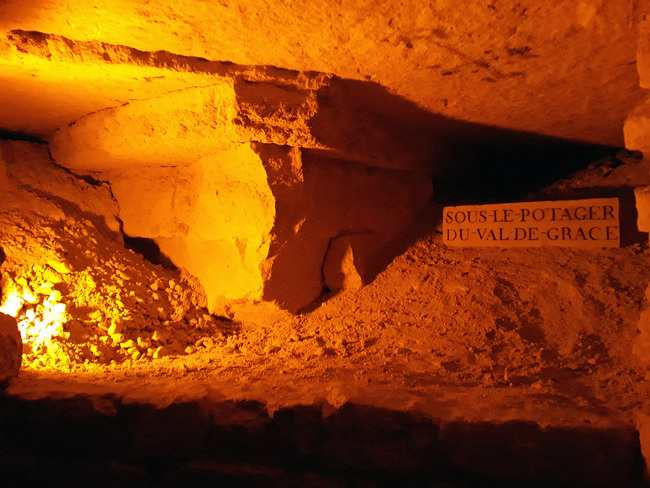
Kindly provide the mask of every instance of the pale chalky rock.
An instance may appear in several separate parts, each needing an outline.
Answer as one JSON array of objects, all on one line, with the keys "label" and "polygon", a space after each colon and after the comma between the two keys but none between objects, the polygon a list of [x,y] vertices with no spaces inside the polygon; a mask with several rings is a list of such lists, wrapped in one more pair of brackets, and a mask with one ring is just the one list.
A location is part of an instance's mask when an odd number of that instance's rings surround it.
[{"label": "pale chalky rock", "polygon": [[323,266],[324,283],[331,291],[340,290],[348,290],[355,291],[359,289],[363,286],[363,282],[355,264],[355,258],[352,245],[347,237],[340,237],[331,240],[328,249]]},{"label": "pale chalky rock", "polygon": [[630,113],[625,121],[624,128],[625,147],[630,150],[636,151],[640,151],[646,156],[650,155],[650,101],[647,101],[637,107]]},{"label": "pale chalky rock", "polygon": [[642,88],[650,88],[650,17],[643,20],[640,24],[639,29],[637,51],[637,60],[636,64],[639,77],[639,83]]},{"label": "pale chalky rock", "polygon": [[637,226],[639,231],[644,232],[650,232],[650,187],[639,187],[635,189],[635,195],[637,214]]},{"label": "pale chalky rock", "polygon": [[7,314],[0,313],[0,383],[3,383],[18,375],[22,359],[22,339],[15,319]]}]

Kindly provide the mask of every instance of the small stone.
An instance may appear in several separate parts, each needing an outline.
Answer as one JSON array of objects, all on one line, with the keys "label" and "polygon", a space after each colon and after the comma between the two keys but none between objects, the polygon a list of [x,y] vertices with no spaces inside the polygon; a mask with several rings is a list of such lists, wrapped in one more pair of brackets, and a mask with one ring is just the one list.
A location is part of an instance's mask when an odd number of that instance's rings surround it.
[{"label": "small stone", "polygon": [[18,376],[22,360],[23,346],[21,337],[15,318],[0,312],[0,382],[5,382],[14,377]]},{"label": "small stone", "polygon": [[150,348],[151,346],[151,339],[147,338],[139,337],[137,339],[137,344],[140,349],[144,349],[145,350]]},{"label": "small stone", "polygon": [[52,291],[48,298],[50,302],[57,302],[61,300],[62,296],[61,292],[59,290],[55,290],[53,291]]},{"label": "small stone", "polygon": [[114,322],[113,320],[108,330],[108,334],[111,336],[122,333],[123,329],[123,325],[122,321],[116,320]]},{"label": "small stone", "polygon": [[173,290],[175,288],[176,284],[177,283],[173,280],[169,280],[168,285],[169,283],[169,288]]},{"label": "small stone", "polygon": [[47,263],[53,270],[60,274],[67,274],[71,272],[71,270],[66,263],[54,260],[49,260]]},{"label": "small stone", "polygon": [[23,291],[22,298],[26,303],[30,304],[34,304],[39,303],[39,299],[37,295],[33,293],[28,289],[24,289]]},{"label": "small stone", "polygon": [[61,314],[65,313],[66,305],[63,303],[57,303],[51,306],[50,312],[53,314]]},{"label": "small stone", "polygon": [[119,344],[120,344],[125,341],[126,341],[126,337],[124,334],[118,333],[116,334],[112,334],[111,337],[114,343]]},{"label": "small stone", "polygon": [[184,351],[185,353],[189,355],[193,354],[196,350],[194,346],[187,346]]},{"label": "small stone", "polygon": [[133,360],[137,360],[141,358],[144,355],[139,351],[135,351],[131,356],[131,357]]},{"label": "small stone", "polygon": [[153,294],[152,292],[152,299],[157,301],[158,299],[159,301],[160,297],[158,293],[154,292]]},{"label": "small stone", "polygon": [[22,308],[24,304],[24,302],[21,297],[13,295],[7,298],[2,308],[5,313],[12,316],[16,316]]},{"label": "small stone", "polygon": [[153,359],[158,359],[166,356],[169,355],[169,349],[165,346],[159,346],[155,351],[153,354]]},{"label": "small stone", "polygon": [[168,338],[169,340],[170,332],[167,330],[156,330],[152,335],[152,340],[156,342],[163,343],[167,342]]},{"label": "small stone", "polygon": [[131,348],[135,348],[137,345],[137,344],[132,338],[121,343],[119,347],[127,349]]},{"label": "small stone", "polygon": [[50,296],[51,292],[52,294],[53,284],[51,283],[45,283],[38,285],[38,286],[35,291],[40,294]]},{"label": "small stone", "polygon": [[157,291],[159,289],[159,285],[157,281],[156,281],[152,283],[149,288],[153,291]]},{"label": "small stone", "polygon": [[214,342],[212,338],[208,337],[203,337],[196,342],[196,346],[198,347],[202,346],[208,349],[212,348],[214,346]]}]

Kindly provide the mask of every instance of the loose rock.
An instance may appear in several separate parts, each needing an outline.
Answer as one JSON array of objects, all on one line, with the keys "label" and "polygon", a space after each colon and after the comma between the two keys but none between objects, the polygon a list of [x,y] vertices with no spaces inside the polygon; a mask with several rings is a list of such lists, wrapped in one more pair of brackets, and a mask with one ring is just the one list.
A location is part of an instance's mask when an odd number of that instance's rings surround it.
[{"label": "loose rock", "polygon": [[15,319],[7,314],[0,313],[0,383],[4,383],[14,377],[18,376],[22,359],[22,339]]}]

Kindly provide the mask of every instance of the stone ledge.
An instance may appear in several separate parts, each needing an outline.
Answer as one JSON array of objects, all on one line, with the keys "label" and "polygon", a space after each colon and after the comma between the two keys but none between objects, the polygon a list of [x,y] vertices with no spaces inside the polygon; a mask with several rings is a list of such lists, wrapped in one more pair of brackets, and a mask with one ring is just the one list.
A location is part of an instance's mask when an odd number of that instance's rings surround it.
[{"label": "stone ledge", "polygon": [[[492,482],[508,486],[561,486],[584,487],[643,486],[643,462],[636,428],[616,420],[616,413],[599,412],[600,421],[577,421],[586,414],[568,406],[562,418],[548,418],[549,426],[529,418],[525,411],[540,401],[532,395],[520,399],[519,420],[473,420],[471,412],[463,419],[454,414],[443,419],[414,408],[394,409],[348,401],[339,407],[301,404],[288,405],[269,413],[267,404],[254,400],[230,399],[215,393],[192,399],[176,400],[165,406],[130,400],[116,394],[42,392],[39,399],[9,392],[0,397],[0,475],[19,484],[37,485],[44,476],[76,486],[100,477],[105,487],[118,482],[125,486],[185,486],[191,482],[202,486],[220,482],[235,486],[346,486],[346,482],[364,480],[364,486],[391,486],[391,481],[431,485],[448,481],[453,486],[490,486]],[[467,388],[465,402],[474,402],[476,393]],[[442,397],[428,399],[429,403],[448,402]]]}]

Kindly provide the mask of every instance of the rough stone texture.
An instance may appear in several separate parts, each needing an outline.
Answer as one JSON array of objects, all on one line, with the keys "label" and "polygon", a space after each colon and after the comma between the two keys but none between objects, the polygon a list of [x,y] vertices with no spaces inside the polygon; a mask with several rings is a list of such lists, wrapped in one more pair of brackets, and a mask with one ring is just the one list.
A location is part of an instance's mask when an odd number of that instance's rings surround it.
[{"label": "rough stone texture", "polygon": [[113,239],[121,239],[119,223],[117,217],[119,210],[108,186],[92,179],[85,180],[64,169],[53,166],[48,147],[43,144],[35,144],[22,141],[10,141],[2,140],[0,144],[0,183],[5,178],[0,197],[3,212],[10,212],[14,210],[28,211],[57,220],[65,220],[66,214],[77,212],[92,222],[100,232]]},{"label": "rough stone texture", "polygon": [[[115,0],[92,6],[84,0],[73,0],[62,10],[57,0],[26,5],[21,0],[6,0],[0,7],[0,32],[4,32],[1,53],[3,68],[0,118],[6,128],[46,134],[84,114],[194,83],[195,79],[147,68],[147,62],[164,58],[160,51],[249,66],[273,66],[300,71],[318,71],[356,80],[371,80],[429,111],[462,120],[567,138],[615,145],[621,144],[620,124],[639,99],[638,77],[634,63],[637,41],[637,27],[646,7],[641,2],[589,0],[577,2],[515,1],[485,2],[477,0],[423,2],[419,0],[377,3],[370,0],[352,0],[336,5],[296,2],[238,0],[225,3],[155,0],[143,7],[121,0]],[[31,31],[64,39],[51,57],[27,43],[14,30]],[[56,66],[57,58],[69,59],[63,66]],[[121,69],[125,63],[140,65],[135,68]]]},{"label": "rough stone texture", "polygon": [[637,215],[637,227],[640,232],[650,232],[650,187],[637,187],[634,192],[635,196]]},{"label": "rough stone texture", "polygon": [[323,266],[324,283],[331,291],[344,290],[356,291],[363,286],[363,281],[355,264],[355,260],[351,241],[346,237],[340,237],[331,240]]},{"label": "rough stone texture", "polygon": [[235,140],[233,124],[234,112],[234,92],[229,83],[215,79],[212,86],[175,91],[156,98],[131,102],[118,107],[91,114],[60,130],[52,141],[51,148],[54,159],[69,168],[87,171],[104,171],[132,166],[185,166],[201,157],[231,146]]},{"label": "rough stone texture", "polygon": [[238,74],[236,67],[220,76],[203,73],[205,86],[187,88],[144,100],[133,100],[119,106],[89,114],[58,130],[49,138],[53,158],[60,164],[72,169],[87,172],[100,172],[132,166],[185,166],[203,157],[236,145],[249,142],[323,150],[332,157],[360,162],[370,166],[388,169],[430,171],[448,154],[443,141],[454,132],[468,128],[461,126],[445,127],[440,119],[390,94],[373,83],[362,83],[314,74],[286,79],[278,73],[267,76],[268,80],[256,80],[252,74]]},{"label": "rough stone texture", "polygon": [[[634,353],[643,361],[647,364],[650,364],[650,307],[642,311],[639,319],[638,326],[639,334],[634,343]],[[650,291],[649,287],[646,291],[646,296],[648,296]]]},{"label": "rough stone texture", "polygon": [[323,271],[325,261],[330,269],[339,268],[346,256],[329,243],[346,235],[357,271],[356,288],[370,281],[412,238],[407,232],[417,224],[432,195],[432,184],[423,164],[430,154],[430,141],[411,145],[413,124],[363,102],[352,103],[341,80],[312,76],[290,82],[276,79],[274,83],[227,79],[214,86],[188,89],[92,114],[57,132],[50,146],[57,163],[108,182],[119,205],[119,214],[126,235],[154,239],[164,254],[202,281],[211,313],[228,314],[230,305],[245,300],[270,300],[294,312],[316,300],[326,285],[331,289],[350,288],[352,283],[332,282],[332,273]]},{"label": "rough stone texture", "polygon": [[339,254],[336,258],[328,254],[332,242],[344,236],[348,239],[357,271],[364,284],[370,282],[376,275],[406,244],[411,237],[408,231],[417,226],[421,213],[427,211],[432,192],[430,180],[427,176],[412,172],[373,169],[361,164],[335,160],[313,153],[303,154],[303,166],[305,191],[304,220],[268,265],[269,277],[265,285],[264,298],[276,301],[288,309],[296,311],[321,293],[323,266],[326,261],[329,267],[341,263],[346,254]]},{"label": "rough stone texture", "polygon": [[[118,0],[91,7],[79,0],[69,3],[63,15],[52,0],[28,8],[12,0],[0,5],[0,83],[0,128],[27,132],[48,139],[56,163],[110,183],[120,206],[119,214],[128,235],[153,239],[172,260],[198,277],[207,291],[211,312],[226,313],[230,303],[245,300],[274,300],[293,312],[313,302],[325,288],[354,288],[366,283],[407,243],[431,194],[429,175],[456,166],[455,154],[465,151],[464,141],[481,133],[485,142],[493,134],[471,122],[602,144],[620,144],[622,119],[641,98],[635,64],[638,28],[645,10],[626,0],[612,4],[596,0],[559,5],[538,1],[483,4],[477,1],[423,3],[417,0],[379,6],[367,0],[355,0],[337,7],[287,2],[237,0],[226,5],[183,1],[171,10],[166,0],[156,0],[137,10]],[[332,277],[343,264],[350,280]],[[339,249],[340,238],[346,238],[349,252]],[[234,197],[234,187],[246,196]]]},{"label": "rough stone texture", "polygon": [[641,22],[639,28],[639,33],[637,53],[637,68],[639,75],[639,83],[642,88],[650,89],[650,18],[646,15]]},{"label": "rough stone texture", "polygon": [[18,375],[22,360],[22,342],[19,330],[14,318],[10,316],[0,312],[0,383],[3,383]]},{"label": "rough stone texture", "polygon": [[650,139],[647,134],[650,134],[650,100],[647,100],[634,109],[628,116],[624,125],[625,147],[631,150],[640,151],[646,155],[650,155]]},{"label": "rough stone texture", "polygon": [[120,204],[120,216],[124,224],[124,231],[127,235],[154,239],[162,250],[177,266],[184,267],[201,281],[208,295],[210,310],[224,313],[224,300],[259,299],[262,282],[260,263],[268,254],[268,236],[274,220],[274,198],[268,186],[264,169],[258,157],[247,144],[207,156],[192,165],[177,167],[134,168],[108,173],[104,176],[110,181],[115,195]]}]

